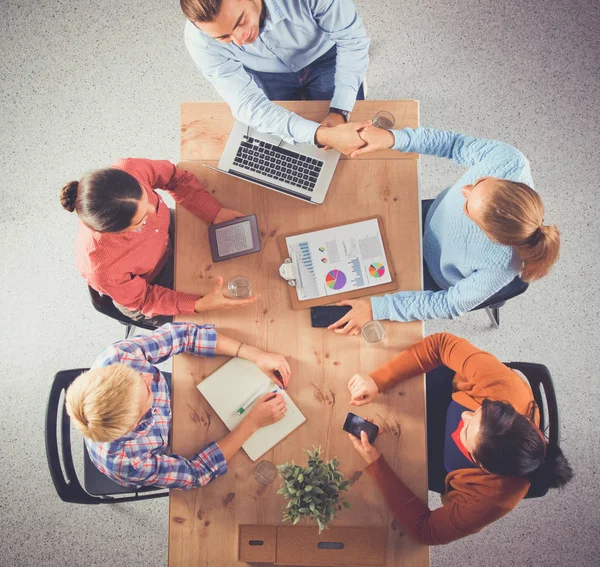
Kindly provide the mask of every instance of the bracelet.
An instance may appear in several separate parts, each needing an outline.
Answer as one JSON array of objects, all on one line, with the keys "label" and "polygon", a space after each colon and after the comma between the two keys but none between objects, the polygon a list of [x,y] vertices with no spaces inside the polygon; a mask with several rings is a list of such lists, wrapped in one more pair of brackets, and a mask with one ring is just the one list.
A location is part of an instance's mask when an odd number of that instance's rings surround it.
[{"label": "bracelet", "polygon": [[242,347],[245,343],[241,342],[240,343],[240,344],[237,350],[235,355],[233,356],[238,357],[240,351]]}]

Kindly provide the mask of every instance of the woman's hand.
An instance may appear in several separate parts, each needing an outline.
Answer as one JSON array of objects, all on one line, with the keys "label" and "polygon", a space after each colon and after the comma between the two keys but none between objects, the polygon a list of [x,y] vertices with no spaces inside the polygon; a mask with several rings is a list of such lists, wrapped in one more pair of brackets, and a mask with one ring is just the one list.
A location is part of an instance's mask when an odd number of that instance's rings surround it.
[{"label": "woman's hand", "polygon": [[368,440],[368,437],[365,431],[361,431],[361,440],[357,439],[354,435],[348,434],[351,441],[353,445],[356,450],[364,459],[369,465],[379,459],[380,455],[376,448],[371,445]]},{"label": "woman's hand", "polygon": [[220,275],[216,281],[215,285],[209,293],[195,301],[194,310],[196,313],[201,312],[220,309],[227,309],[246,306],[247,305],[255,302],[257,298],[256,296],[244,299],[235,299],[224,297],[222,293],[223,279]]},{"label": "woman's hand", "polygon": [[284,397],[280,394],[270,392],[257,401],[250,411],[246,419],[242,423],[246,421],[256,430],[275,423],[284,417],[287,411],[287,405]]},{"label": "woman's hand", "polygon": [[230,209],[223,207],[217,214],[213,219],[212,224],[218,224],[229,221],[246,216],[246,214]]},{"label": "woman's hand", "polygon": [[291,376],[291,369],[289,363],[283,355],[274,353],[265,352],[253,347],[244,344],[240,350],[239,355],[249,360],[259,367],[262,372],[278,383],[284,388],[287,388],[288,383]]},{"label": "woman's hand", "polygon": [[350,300],[339,302],[335,305],[343,306],[344,305],[353,307],[350,311],[340,319],[328,327],[337,333],[342,334],[356,335],[360,334],[362,328],[365,324],[373,319],[371,303],[369,299],[359,299],[357,300]]},{"label": "woman's hand", "polygon": [[351,400],[348,405],[360,406],[365,405],[371,402],[379,392],[378,387],[374,380],[369,375],[355,374],[349,381],[348,385],[351,395]]},{"label": "woman's hand", "polygon": [[395,141],[394,135],[391,131],[372,126],[370,126],[359,131],[358,133],[365,144],[351,153],[351,157],[356,157],[363,154],[382,150],[390,148],[394,145]]}]

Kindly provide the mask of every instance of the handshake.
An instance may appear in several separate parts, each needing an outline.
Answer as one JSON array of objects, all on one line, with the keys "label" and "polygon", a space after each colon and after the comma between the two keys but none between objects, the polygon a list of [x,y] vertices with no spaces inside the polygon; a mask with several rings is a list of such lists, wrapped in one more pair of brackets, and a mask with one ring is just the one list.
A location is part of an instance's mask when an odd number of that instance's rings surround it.
[{"label": "handshake", "polygon": [[336,117],[343,118],[336,115],[329,114],[321,123],[315,134],[315,142],[326,149],[333,148],[346,155],[356,157],[362,154],[386,149],[393,146],[395,139],[391,131],[372,126],[372,121],[342,123],[335,125],[337,122]]}]

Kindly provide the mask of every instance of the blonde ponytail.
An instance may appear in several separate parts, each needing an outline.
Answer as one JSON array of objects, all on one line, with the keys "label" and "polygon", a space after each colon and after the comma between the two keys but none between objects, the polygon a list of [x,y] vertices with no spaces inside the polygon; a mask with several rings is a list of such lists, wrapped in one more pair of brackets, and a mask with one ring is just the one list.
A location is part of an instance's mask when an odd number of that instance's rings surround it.
[{"label": "blonde ponytail", "polygon": [[555,225],[543,225],[544,209],[541,199],[537,193],[527,185],[522,183],[498,179],[494,183],[484,202],[481,223],[482,230],[493,240],[501,244],[513,247],[523,262],[522,280],[532,282],[545,276],[559,257],[560,241],[560,233]]}]

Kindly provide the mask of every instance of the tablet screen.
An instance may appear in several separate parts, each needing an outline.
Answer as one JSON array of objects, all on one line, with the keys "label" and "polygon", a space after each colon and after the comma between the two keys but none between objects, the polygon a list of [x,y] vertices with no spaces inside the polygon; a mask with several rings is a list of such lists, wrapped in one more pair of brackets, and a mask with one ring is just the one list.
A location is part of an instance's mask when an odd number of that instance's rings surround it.
[{"label": "tablet screen", "polygon": [[253,241],[250,221],[246,220],[226,227],[218,228],[215,230],[218,255],[221,257],[239,253],[249,250],[253,248]]}]

